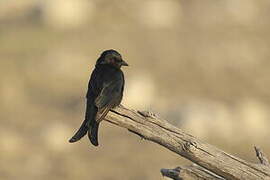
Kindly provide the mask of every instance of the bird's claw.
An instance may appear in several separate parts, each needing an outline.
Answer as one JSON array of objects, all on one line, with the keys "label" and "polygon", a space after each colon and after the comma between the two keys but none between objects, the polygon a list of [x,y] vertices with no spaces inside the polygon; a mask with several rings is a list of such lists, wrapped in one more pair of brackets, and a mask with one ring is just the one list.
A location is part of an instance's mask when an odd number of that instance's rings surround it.
[{"label": "bird's claw", "polygon": [[118,106],[119,108],[123,108],[125,107],[121,104],[119,104]]}]

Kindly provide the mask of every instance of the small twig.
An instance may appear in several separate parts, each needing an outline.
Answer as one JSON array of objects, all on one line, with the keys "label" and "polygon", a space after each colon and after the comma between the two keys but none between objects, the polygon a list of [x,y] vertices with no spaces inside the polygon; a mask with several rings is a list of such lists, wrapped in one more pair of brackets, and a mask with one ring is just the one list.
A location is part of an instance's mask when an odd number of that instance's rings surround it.
[{"label": "small twig", "polygon": [[266,166],[269,166],[269,163],[268,159],[260,149],[261,148],[259,148],[255,146],[254,147],[256,154],[257,158],[259,159],[260,163]]}]

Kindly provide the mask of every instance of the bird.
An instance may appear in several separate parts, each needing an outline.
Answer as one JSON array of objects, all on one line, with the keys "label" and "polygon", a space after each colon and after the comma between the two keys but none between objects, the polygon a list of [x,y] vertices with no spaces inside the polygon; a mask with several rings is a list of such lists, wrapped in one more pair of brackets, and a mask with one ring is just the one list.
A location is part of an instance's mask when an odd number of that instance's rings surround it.
[{"label": "bird", "polygon": [[122,100],[125,82],[123,70],[122,72],[121,67],[129,65],[123,59],[120,53],[115,50],[111,49],[103,51],[100,56],[97,60],[95,67],[90,77],[88,85],[88,90],[86,96],[86,107],[85,118],[80,127],[73,137],[68,141],[71,143],[77,142],[88,133],[88,137],[91,143],[95,146],[99,146],[98,139],[98,131],[100,122],[102,121],[109,111],[117,106],[119,106]]}]

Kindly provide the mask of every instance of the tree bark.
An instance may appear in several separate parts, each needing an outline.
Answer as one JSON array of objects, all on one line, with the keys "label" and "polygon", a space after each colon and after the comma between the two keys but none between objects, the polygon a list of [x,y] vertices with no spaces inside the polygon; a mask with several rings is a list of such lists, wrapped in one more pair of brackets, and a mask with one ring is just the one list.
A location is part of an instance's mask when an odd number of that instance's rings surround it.
[{"label": "tree bark", "polygon": [[148,112],[142,112],[128,109],[122,106],[114,109],[106,116],[105,120],[119,126],[127,129],[145,139],[159,144],[170,150],[216,174],[228,180],[253,180],[266,179],[270,180],[270,171],[269,167],[251,163],[229,154],[186,133],[180,129],[173,126],[164,120],[163,120]]}]

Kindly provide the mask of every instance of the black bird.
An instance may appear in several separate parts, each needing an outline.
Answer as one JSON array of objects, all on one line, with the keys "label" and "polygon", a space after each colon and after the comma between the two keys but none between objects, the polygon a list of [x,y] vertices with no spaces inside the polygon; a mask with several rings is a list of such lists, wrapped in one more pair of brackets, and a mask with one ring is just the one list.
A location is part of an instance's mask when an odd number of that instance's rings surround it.
[{"label": "black bird", "polygon": [[86,96],[87,100],[86,107],[85,119],[79,129],[76,133],[69,141],[71,143],[75,142],[81,139],[88,131],[88,136],[90,141],[93,145],[98,146],[98,132],[99,124],[104,117],[106,116],[110,109],[120,105],[123,96],[124,84],[124,75],[121,70],[121,66],[128,66],[128,64],[123,60],[121,54],[114,50],[105,50],[100,56],[97,60],[94,70],[91,75],[88,86],[88,91]]}]

